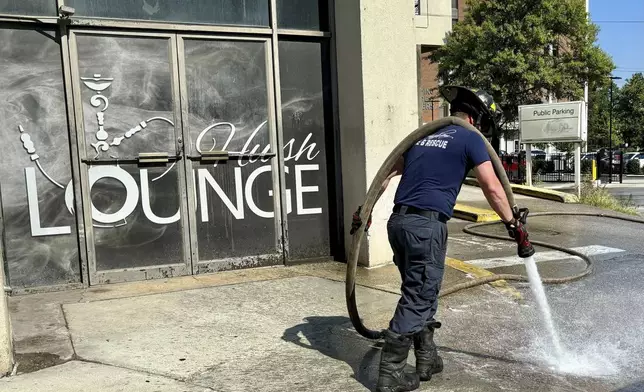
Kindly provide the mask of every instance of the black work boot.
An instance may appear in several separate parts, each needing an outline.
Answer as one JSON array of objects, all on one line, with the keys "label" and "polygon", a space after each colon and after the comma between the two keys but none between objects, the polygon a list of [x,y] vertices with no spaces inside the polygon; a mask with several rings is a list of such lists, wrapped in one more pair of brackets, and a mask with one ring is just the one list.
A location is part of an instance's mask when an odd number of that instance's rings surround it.
[{"label": "black work boot", "polygon": [[443,360],[438,354],[436,345],[433,340],[434,330],[440,328],[441,324],[438,322],[431,322],[424,327],[421,331],[415,334],[413,338],[416,360],[416,371],[421,381],[427,381],[431,380],[432,375],[439,373],[443,370]]},{"label": "black work boot", "polygon": [[413,339],[409,336],[398,335],[388,329],[385,333],[385,344],[382,350],[381,355],[379,375],[376,392],[403,392],[416,390],[419,386],[420,382],[417,374],[413,373],[408,373],[404,372],[407,361],[408,355]]}]

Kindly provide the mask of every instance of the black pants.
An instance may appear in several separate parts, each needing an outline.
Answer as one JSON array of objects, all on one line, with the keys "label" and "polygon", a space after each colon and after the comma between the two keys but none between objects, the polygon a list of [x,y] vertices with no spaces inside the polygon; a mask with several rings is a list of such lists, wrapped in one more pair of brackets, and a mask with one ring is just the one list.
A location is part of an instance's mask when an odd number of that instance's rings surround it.
[{"label": "black pants", "polygon": [[418,332],[428,323],[434,321],[438,303],[438,295],[444,272],[448,233],[446,224],[438,219],[414,214],[403,214],[394,212],[389,219],[387,227],[389,241],[394,253],[394,262],[400,271],[402,282],[401,289],[402,295],[390,324],[390,330],[399,334],[412,334]]}]

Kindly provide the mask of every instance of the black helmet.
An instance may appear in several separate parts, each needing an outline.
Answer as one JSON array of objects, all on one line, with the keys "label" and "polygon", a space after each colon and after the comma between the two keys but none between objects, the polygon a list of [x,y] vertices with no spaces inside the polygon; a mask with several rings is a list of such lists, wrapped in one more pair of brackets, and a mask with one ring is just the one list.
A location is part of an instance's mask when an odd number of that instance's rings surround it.
[{"label": "black helmet", "polygon": [[485,91],[479,89],[460,86],[444,86],[440,88],[441,95],[452,105],[452,111],[457,110],[471,115],[475,121],[475,125],[479,127],[484,135],[489,136],[498,132],[500,123],[503,119],[503,113],[499,105],[496,104],[493,97]]}]

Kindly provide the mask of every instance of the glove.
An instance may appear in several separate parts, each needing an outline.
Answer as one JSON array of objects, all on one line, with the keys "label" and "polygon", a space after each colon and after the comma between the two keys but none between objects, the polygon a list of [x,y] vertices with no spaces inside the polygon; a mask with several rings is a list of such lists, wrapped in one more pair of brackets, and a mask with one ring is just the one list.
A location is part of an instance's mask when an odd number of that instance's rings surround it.
[{"label": "glove", "polygon": [[[361,227],[363,223],[360,217],[361,210],[362,206],[359,206],[357,210],[354,213],[352,218],[352,222],[350,234],[352,235]],[[365,233],[370,228],[372,221],[372,217],[370,214],[367,224],[365,228]]]},{"label": "glove", "polygon": [[508,230],[509,236],[515,240],[518,246],[518,256],[522,258],[530,257],[534,255],[535,251],[532,245],[529,240],[528,230],[525,227],[524,222],[520,219],[515,218],[510,222],[506,222],[506,229]]}]

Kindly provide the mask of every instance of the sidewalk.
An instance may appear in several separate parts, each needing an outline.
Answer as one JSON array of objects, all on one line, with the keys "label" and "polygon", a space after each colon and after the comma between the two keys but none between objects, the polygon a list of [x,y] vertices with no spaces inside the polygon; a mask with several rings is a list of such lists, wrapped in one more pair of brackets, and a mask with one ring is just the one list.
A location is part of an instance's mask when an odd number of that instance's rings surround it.
[{"label": "sidewalk", "polygon": [[[0,390],[9,392],[92,391],[119,392],[224,391],[367,391],[375,389],[381,344],[363,338],[355,333],[348,318],[344,295],[345,264],[322,263],[307,265],[253,269],[135,283],[117,284],[59,293],[40,294],[9,298],[19,363],[16,376],[0,379]],[[616,390],[618,380],[574,377],[553,372],[535,357],[533,348],[526,344],[543,335],[534,304],[516,301],[503,292],[487,285],[457,293],[441,299],[437,318],[444,324],[435,336],[445,363],[445,371],[421,386],[421,391],[578,391],[599,392]],[[361,318],[372,329],[385,329],[399,298],[399,275],[394,265],[372,269],[359,269],[357,295]],[[456,240],[463,222],[454,219],[451,224],[449,255],[475,251],[471,239]],[[585,207],[517,196],[517,202],[534,210],[581,209]],[[465,186],[458,202],[486,208],[486,202],[479,188]],[[442,288],[471,279],[467,274],[447,266]],[[513,255],[514,248],[505,244],[498,249],[507,256]],[[409,360],[411,370],[415,361],[412,350]],[[519,291],[527,293],[526,286],[518,285]]]},{"label": "sidewalk", "polygon": [[[114,285],[71,292],[43,294],[10,298],[19,360],[18,375],[0,380],[0,390],[9,392],[92,391],[360,391],[375,390],[380,346],[355,334],[346,313],[343,282],[345,266],[339,262],[303,266],[268,268],[220,273],[213,275]],[[437,332],[437,340],[446,363],[445,371],[420,390],[473,391],[536,391],[548,384],[548,391],[568,391],[571,384],[586,391],[606,390],[602,382],[575,379],[556,374],[529,361],[519,361],[508,353],[523,344],[534,327],[528,321],[518,327],[516,322],[508,323],[506,319],[520,320],[525,309],[487,285],[456,294],[441,300],[439,316],[445,327]],[[372,328],[385,328],[398,299],[399,279],[394,265],[371,270],[359,269],[357,298],[365,323]],[[444,288],[468,278],[464,274],[446,267]],[[413,353],[408,363],[414,364]]]}]

